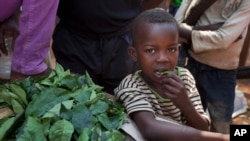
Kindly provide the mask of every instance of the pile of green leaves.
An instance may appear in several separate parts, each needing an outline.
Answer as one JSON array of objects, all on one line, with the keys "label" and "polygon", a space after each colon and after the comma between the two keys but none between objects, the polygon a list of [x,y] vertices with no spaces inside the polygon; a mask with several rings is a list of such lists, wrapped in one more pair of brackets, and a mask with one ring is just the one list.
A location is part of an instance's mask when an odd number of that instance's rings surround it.
[{"label": "pile of green leaves", "polygon": [[56,69],[46,78],[30,77],[24,80],[6,83],[0,85],[0,99],[4,101],[14,112],[14,114],[0,120],[0,140],[9,141],[13,140],[20,141],[99,141],[121,141],[125,140],[125,135],[119,130],[121,126],[125,121],[127,115],[123,106],[115,101],[107,98],[102,90],[101,86],[94,84],[87,72],[83,75],[72,74],[69,70],[65,71],[58,63]]}]

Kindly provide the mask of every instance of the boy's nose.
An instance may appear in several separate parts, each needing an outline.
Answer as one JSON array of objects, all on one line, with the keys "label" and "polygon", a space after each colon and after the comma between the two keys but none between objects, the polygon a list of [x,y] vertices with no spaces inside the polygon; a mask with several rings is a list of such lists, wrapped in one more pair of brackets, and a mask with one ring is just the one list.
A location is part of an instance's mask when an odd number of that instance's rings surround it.
[{"label": "boy's nose", "polygon": [[161,52],[158,54],[157,61],[162,62],[169,61],[168,56],[166,53],[162,52]]}]

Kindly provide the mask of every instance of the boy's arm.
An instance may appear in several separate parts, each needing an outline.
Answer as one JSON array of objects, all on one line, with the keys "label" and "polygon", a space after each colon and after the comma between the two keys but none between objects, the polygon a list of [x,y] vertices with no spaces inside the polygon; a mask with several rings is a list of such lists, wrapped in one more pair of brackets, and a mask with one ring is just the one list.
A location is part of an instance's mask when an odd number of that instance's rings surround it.
[{"label": "boy's arm", "polygon": [[[185,75],[186,79],[188,76],[188,80],[180,78],[176,74],[172,74],[167,77],[162,78],[162,89],[158,88],[158,93],[165,98],[169,98],[173,103],[176,107],[178,107],[188,123],[186,124],[197,129],[204,130],[209,130],[209,123],[207,119],[199,113],[204,113],[204,111],[202,107],[199,95],[197,88],[196,88],[194,79],[189,71],[187,71]],[[185,87],[188,85],[189,88]]]},{"label": "boy's arm", "polygon": [[134,121],[137,126],[139,130],[146,140],[163,140],[174,141],[178,140],[179,141],[183,140],[188,141],[229,141],[229,135],[225,135],[218,133],[210,132],[206,131],[198,130],[194,128],[178,124],[156,120],[155,117],[152,112],[142,111],[137,112],[131,113],[132,120]]},{"label": "boy's arm", "polygon": [[190,106],[188,105],[184,107],[181,109],[182,113],[184,116],[187,122],[186,124],[191,127],[202,130],[206,130],[207,131],[209,130],[210,126],[209,127],[210,122],[207,117],[206,119],[205,116],[203,116],[199,113],[198,112],[191,103],[191,100],[190,102]]}]

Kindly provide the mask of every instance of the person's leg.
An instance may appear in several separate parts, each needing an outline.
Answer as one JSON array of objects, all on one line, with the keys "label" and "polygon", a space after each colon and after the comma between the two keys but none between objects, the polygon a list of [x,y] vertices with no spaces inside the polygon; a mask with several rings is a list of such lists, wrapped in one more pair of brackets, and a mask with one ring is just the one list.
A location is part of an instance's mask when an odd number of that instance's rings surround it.
[{"label": "person's leg", "polygon": [[20,8],[22,1],[23,0],[0,0],[0,11],[1,9],[0,16],[0,22],[2,22],[7,19],[15,13],[18,9],[19,8]]},{"label": "person's leg", "polygon": [[12,62],[12,67],[11,65],[12,71],[11,78],[13,81],[13,75],[17,72],[21,74],[28,75],[35,75],[41,73],[47,69],[47,65],[44,61],[50,47],[50,43],[56,19],[56,14],[59,0],[43,0],[39,1],[33,0],[23,0],[22,7],[22,11],[20,16],[19,25],[19,35],[16,40],[14,47],[13,57]]},{"label": "person's leg", "polygon": [[102,38],[96,37],[90,38],[89,35],[83,35],[67,27],[60,22],[57,26],[53,36],[54,41],[52,46],[57,62],[62,65],[65,69],[69,69],[72,73],[84,74],[86,69],[87,70],[94,82],[99,85],[104,87],[104,91],[108,92],[109,94],[113,94],[113,90],[128,73],[131,73],[135,64],[132,61],[128,55],[127,51],[130,41],[130,39],[127,34],[115,37],[107,38]]},{"label": "person's leg", "polygon": [[232,121],[232,116],[234,108],[235,87],[236,85],[236,70],[219,70],[208,66],[197,62],[192,59],[189,59],[189,63],[188,68],[191,71],[195,78],[198,90],[200,94],[202,99],[203,105],[208,111],[209,112],[212,123],[211,124],[211,131],[223,133],[229,133],[229,127]]},{"label": "person's leg", "polygon": [[90,38],[88,34],[87,33],[83,33],[79,31],[76,31],[67,26],[63,25],[63,23],[59,23],[56,27],[55,31],[53,35],[53,42],[52,47],[57,63],[61,65],[66,70],[70,69],[70,72],[78,74],[85,74],[86,69],[87,70],[93,80],[97,85],[99,80],[98,75],[101,74],[102,52],[99,48],[100,44],[99,38],[96,37]]},{"label": "person's leg", "polygon": [[230,125],[232,122],[232,116],[234,109],[235,90],[236,82],[236,70],[218,70],[216,69],[211,72],[205,73],[207,74],[206,78],[206,80],[211,83],[207,83],[207,85],[203,85],[203,88],[206,89],[207,95],[207,100],[206,98],[207,103],[207,107],[211,118],[211,131],[223,133],[229,133]]}]

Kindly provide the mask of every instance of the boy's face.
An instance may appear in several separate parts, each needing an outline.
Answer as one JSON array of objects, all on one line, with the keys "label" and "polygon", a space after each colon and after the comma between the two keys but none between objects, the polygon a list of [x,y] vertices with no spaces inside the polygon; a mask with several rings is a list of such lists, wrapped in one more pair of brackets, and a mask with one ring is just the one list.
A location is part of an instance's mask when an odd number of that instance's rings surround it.
[{"label": "boy's face", "polygon": [[139,32],[137,33],[134,45],[134,48],[130,48],[129,51],[132,57],[135,61],[137,61],[139,66],[142,71],[142,76],[149,85],[156,84],[160,83],[160,78],[164,77],[160,74],[160,72],[169,70],[172,71],[175,69],[177,62],[179,52],[178,35],[178,29],[172,25],[168,24],[160,24],[146,23],[142,25],[141,24],[141,28]]}]

